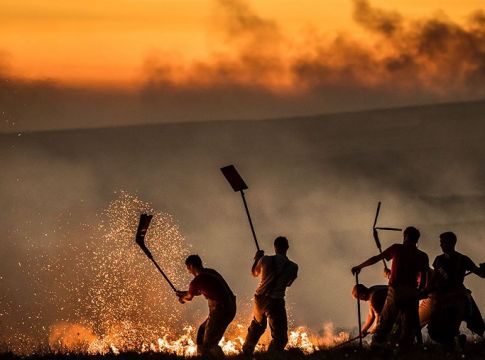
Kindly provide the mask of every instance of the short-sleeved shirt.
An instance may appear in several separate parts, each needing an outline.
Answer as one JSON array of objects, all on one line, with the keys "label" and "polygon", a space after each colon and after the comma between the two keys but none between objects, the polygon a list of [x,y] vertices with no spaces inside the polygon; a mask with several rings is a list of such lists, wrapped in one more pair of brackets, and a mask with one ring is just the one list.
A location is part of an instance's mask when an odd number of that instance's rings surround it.
[{"label": "short-sleeved shirt", "polygon": [[465,274],[467,271],[471,271],[477,267],[469,257],[457,252],[454,252],[450,254],[443,254],[436,257],[433,263],[433,267],[437,278],[436,285],[439,290],[444,290],[459,287],[463,285]]},{"label": "short-sleeved shirt", "polygon": [[233,301],[235,297],[229,286],[222,276],[217,271],[206,268],[192,280],[189,286],[189,293],[194,296],[203,295],[210,301],[218,303],[225,303],[229,301]]},{"label": "short-sleeved shirt", "polygon": [[389,286],[404,286],[417,287],[418,283],[418,279],[422,271],[423,272],[427,272],[429,267],[429,260],[427,254],[420,250],[413,244],[393,244],[383,252],[384,258],[387,260],[392,260],[391,272],[389,280]]},{"label": "short-sleeved shirt", "polygon": [[274,298],[284,298],[287,287],[296,279],[298,270],[298,265],[290,260],[285,255],[279,254],[271,256],[264,256],[260,258],[255,268],[260,272],[260,282],[256,291],[256,295],[265,295]]},{"label": "short-sleeved shirt", "polygon": [[377,285],[369,288],[370,297],[369,298],[369,303],[372,308],[379,314],[382,312],[387,295],[388,286],[384,285]]}]

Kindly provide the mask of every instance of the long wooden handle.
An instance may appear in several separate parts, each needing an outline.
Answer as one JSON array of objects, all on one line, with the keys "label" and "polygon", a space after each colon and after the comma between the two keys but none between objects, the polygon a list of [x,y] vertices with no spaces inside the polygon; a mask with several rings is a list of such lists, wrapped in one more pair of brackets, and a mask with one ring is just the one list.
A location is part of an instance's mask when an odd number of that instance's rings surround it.
[{"label": "long wooden handle", "polygon": [[[361,315],[360,299],[357,295],[357,305],[358,321],[359,339],[359,347],[361,351],[363,348],[362,336],[361,335],[362,332]],[[356,281],[356,285],[359,285],[358,273],[356,273],[355,276]]]},{"label": "long wooden handle", "polygon": [[245,197],[244,191],[242,190],[240,191],[243,201],[243,202],[248,219],[253,237],[254,239],[257,250],[260,251],[260,249],[255,231],[252,221],[247,203]]}]

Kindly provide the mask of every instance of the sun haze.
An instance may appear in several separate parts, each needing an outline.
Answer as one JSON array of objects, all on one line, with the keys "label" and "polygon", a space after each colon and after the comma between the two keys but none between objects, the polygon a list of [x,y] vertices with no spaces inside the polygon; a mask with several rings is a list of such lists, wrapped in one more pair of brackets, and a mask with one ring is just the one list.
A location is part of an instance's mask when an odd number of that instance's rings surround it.
[{"label": "sun haze", "polygon": [[[143,82],[147,63],[154,58],[173,64],[187,64],[199,61],[211,62],[218,53],[229,54],[236,51],[224,25],[224,8],[249,9],[262,18],[275,24],[282,36],[293,41],[311,33],[326,37],[334,36],[340,33],[349,33],[357,37],[368,37],[355,23],[352,14],[356,1],[346,0],[304,0],[297,2],[286,0],[262,0],[249,2],[234,0],[167,0],[163,1],[145,0],[66,1],[56,0],[49,1],[27,0],[20,2],[13,0],[0,0],[0,72],[27,79],[52,79],[63,83],[89,85],[109,84],[114,85],[128,85]],[[373,0],[370,5],[392,11],[396,10],[406,16],[424,16],[445,13],[457,22],[464,21],[470,10],[480,8],[481,0],[462,1],[458,0],[439,1],[435,0]]]}]

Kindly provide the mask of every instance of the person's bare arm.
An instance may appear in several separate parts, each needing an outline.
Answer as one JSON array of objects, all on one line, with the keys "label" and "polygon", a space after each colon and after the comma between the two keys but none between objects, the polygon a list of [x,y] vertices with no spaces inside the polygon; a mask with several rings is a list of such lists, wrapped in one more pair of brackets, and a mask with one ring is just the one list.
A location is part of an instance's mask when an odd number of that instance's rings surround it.
[{"label": "person's bare arm", "polygon": [[389,260],[392,258],[392,254],[394,250],[393,245],[392,245],[384,251],[382,253],[372,257],[365,261],[361,264],[353,267],[351,270],[353,274],[358,274],[364,268],[368,266],[370,266],[384,259]]},{"label": "person's bare arm", "polygon": [[428,288],[428,271],[421,271],[420,274],[420,280],[418,288],[419,291],[423,291]]},{"label": "person's bare arm", "polygon": [[362,327],[361,331],[362,331],[360,335],[363,336],[365,336],[370,328],[373,324],[376,318],[375,310],[370,305],[369,313],[367,317],[366,321]]},{"label": "person's bare arm", "polygon": [[384,259],[384,253],[377,255],[372,257],[365,261],[361,264],[353,267],[352,269],[352,273],[354,274],[358,273],[364,268],[368,266],[370,266]]},{"label": "person's bare arm", "polygon": [[260,260],[264,255],[264,251],[262,250],[258,250],[255,255],[254,260],[253,267],[252,265],[251,272],[254,277],[260,276],[262,265]]},{"label": "person's bare arm", "polygon": [[478,266],[470,259],[469,270],[471,272],[483,278],[485,278],[485,266],[483,263]]}]

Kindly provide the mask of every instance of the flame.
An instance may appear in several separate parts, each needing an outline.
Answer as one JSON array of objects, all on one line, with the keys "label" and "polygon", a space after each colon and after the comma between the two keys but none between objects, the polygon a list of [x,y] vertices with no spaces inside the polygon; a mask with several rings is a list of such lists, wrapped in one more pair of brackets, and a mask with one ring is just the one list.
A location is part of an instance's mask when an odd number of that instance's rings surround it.
[{"label": "flame", "polygon": [[318,350],[318,346],[311,341],[309,332],[305,327],[300,327],[293,331],[290,331],[289,340],[287,347],[290,348],[298,348],[306,354],[312,353],[316,350]]},{"label": "flame", "polygon": [[318,343],[320,348],[330,348],[348,340],[349,340],[349,333],[343,331],[339,331],[338,334],[335,334],[334,324],[330,322],[326,322],[323,327],[323,337],[319,338]]},{"label": "flame", "polygon": [[[115,331],[126,331],[127,324],[122,324],[112,329],[113,333],[103,336],[97,337],[89,327],[79,324],[72,324],[63,322],[52,327],[49,342],[51,350],[57,353],[86,353],[92,355],[104,355],[108,353],[117,354],[130,351],[140,353],[150,352],[171,354],[186,357],[197,356],[197,346],[195,340],[195,327],[185,325],[183,334],[177,337],[169,333],[164,334],[157,338],[140,343],[136,346],[125,339],[123,332],[117,333]],[[323,336],[316,335],[309,329],[303,326],[298,327],[290,331],[288,344],[286,349],[298,349],[306,354],[310,354],[318,350],[335,346],[349,338],[349,334],[345,332],[334,333],[334,327],[332,323],[325,323],[323,330]],[[240,335],[227,334],[227,337],[223,337],[219,343],[225,355],[237,355],[241,353],[245,335],[241,331]],[[267,347],[267,338],[263,338],[256,348],[257,352],[264,351]],[[244,329],[244,325],[236,324],[238,330]]]},{"label": "flame", "polygon": [[49,338],[49,346],[53,351],[57,352],[70,351],[89,352],[89,349],[92,343],[96,342],[97,338],[90,328],[79,324],[70,324],[66,322],[62,322],[51,327],[51,330]]}]

